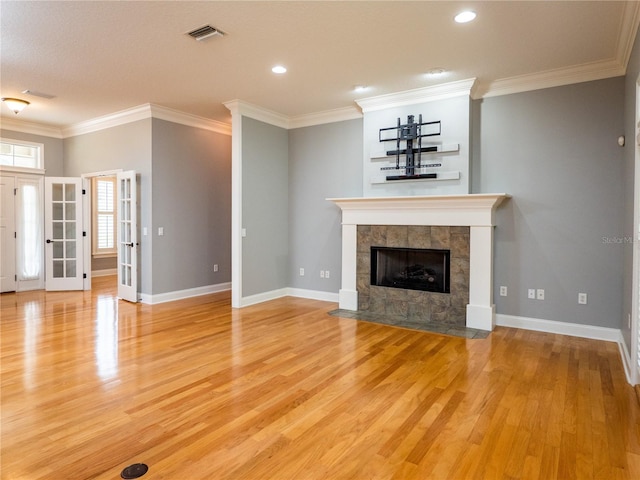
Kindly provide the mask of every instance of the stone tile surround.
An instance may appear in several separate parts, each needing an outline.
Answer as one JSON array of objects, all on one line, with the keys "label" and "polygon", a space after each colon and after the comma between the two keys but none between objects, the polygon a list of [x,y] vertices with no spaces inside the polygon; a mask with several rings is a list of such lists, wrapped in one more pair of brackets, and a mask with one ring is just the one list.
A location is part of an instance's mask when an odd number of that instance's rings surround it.
[{"label": "stone tile surround", "polygon": [[[358,296],[358,311],[375,315],[386,315],[394,323],[405,325],[437,324],[449,326],[466,327],[466,307],[469,302],[470,256],[470,228],[466,226],[412,226],[390,225],[357,225],[357,253],[356,276]],[[370,285],[370,246],[439,249],[450,249],[450,294],[401,289]]]}]

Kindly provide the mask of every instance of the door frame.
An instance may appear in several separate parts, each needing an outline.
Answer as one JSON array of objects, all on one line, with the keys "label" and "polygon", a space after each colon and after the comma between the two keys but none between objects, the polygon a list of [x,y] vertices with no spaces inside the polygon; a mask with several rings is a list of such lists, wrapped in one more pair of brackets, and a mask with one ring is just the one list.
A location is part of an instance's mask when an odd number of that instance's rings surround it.
[{"label": "door frame", "polygon": [[92,256],[92,235],[93,197],[91,187],[93,178],[96,177],[108,176],[113,177],[125,170],[122,169],[109,170],[87,173],[81,175],[83,187],[87,193],[84,197],[83,212],[84,217],[83,221],[85,230],[88,233],[84,239],[84,254],[85,270],[87,274],[84,280],[84,290],[91,290],[92,268],[91,262]]},{"label": "door frame", "polygon": [[640,384],[640,74],[636,82],[636,92],[635,119],[633,135],[633,144],[635,151],[635,156],[634,167],[635,172],[634,185],[634,202],[633,213],[634,211],[632,242],[632,257],[633,261],[632,284],[631,329],[631,382],[634,386]]}]

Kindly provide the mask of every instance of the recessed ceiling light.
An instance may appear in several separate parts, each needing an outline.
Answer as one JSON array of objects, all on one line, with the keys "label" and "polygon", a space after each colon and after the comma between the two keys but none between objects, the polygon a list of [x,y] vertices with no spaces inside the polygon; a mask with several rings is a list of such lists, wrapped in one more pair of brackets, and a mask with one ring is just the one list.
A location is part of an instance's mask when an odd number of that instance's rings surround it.
[{"label": "recessed ceiling light", "polygon": [[283,74],[287,72],[287,70],[284,66],[280,65],[277,65],[272,68],[272,72],[278,74]]},{"label": "recessed ceiling light", "polygon": [[476,13],[472,11],[463,11],[455,16],[454,19],[457,23],[466,23],[471,21],[475,19],[476,17]]},{"label": "recessed ceiling light", "polygon": [[428,70],[425,74],[426,76],[431,77],[438,77],[442,76],[446,74],[446,70],[442,68],[434,68],[430,70]]}]

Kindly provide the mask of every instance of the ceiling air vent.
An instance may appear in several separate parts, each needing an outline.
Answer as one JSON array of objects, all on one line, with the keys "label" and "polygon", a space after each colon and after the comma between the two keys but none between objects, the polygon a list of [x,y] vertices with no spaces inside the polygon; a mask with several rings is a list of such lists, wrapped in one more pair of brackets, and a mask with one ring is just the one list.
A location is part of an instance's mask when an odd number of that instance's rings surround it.
[{"label": "ceiling air vent", "polygon": [[223,36],[225,33],[209,25],[204,26],[196,29],[192,31],[188,32],[188,35],[194,38],[199,41],[201,41],[212,36]]}]

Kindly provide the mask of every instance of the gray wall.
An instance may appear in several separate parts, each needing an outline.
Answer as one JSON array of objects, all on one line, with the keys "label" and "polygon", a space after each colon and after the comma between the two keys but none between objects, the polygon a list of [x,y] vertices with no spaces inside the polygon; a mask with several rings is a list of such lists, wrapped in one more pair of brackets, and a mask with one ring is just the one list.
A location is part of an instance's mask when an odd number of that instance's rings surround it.
[{"label": "gray wall", "polygon": [[242,296],[246,297],[287,287],[289,282],[288,206],[288,131],[247,117],[242,117],[242,227],[246,229],[247,235],[242,241]]},{"label": "gray wall", "polygon": [[[152,193],[153,217],[149,234],[153,236],[153,293],[156,294],[230,282],[231,272],[231,136],[153,118],[152,165]],[[158,236],[158,227],[164,227],[164,236]],[[214,272],[214,263],[219,266],[218,272]]]},{"label": "gray wall", "polygon": [[[636,86],[640,73],[640,30],[636,36],[634,46],[630,58],[625,79],[624,130],[626,141],[623,154],[624,162],[624,192],[625,196],[624,221],[624,237],[630,240],[634,237],[634,184],[636,151],[640,148],[636,146],[635,135]],[[624,256],[624,279],[622,331],[629,352],[631,352],[631,332],[628,321],[632,311],[633,248],[633,243],[629,242],[623,244]]]},{"label": "gray wall", "polygon": [[[362,119],[289,130],[289,256],[290,260],[289,283],[290,287],[337,293],[341,285],[341,210],[326,198],[362,196],[362,167],[361,158],[363,146],[362,135],[363,124]],[[330,278],[326,279],[320,277],[320,270],[330,270]],[[299,268],[304,268],[305,276],[299,276]]]},{"label": "gray wall", "polygon": [[[622,113],[624,109],[624,77],[484,99],[474,104],[474,138],[476,142],[472,164],[473,193],[506,192],[514,197],[498,210],[495,234],[494,293],[497,313],[614,328],[620,328],[623,279],[623,247],[614,240],[624,235],[623,151],[617,144],[617,138],[623,131]],[[545,300],[528,300],[528,288],[545,289]],[[588,293],[588,305],[577,305],[578,292]],[[500,298],[497,291],[502,284],[508,287],[509,296]]]},{"label": "gray wall", "polygon": [[[152,224],[151,183],[152,125],[151,118],[94,132],[67,138],[64,141],[64,176],[78,176],[85,174],[116,169],[134,170],[140,175],[139,194],[140,201],[139,210],[140,215],[139,222],[140,228],[146,227],[150,228]],[[139,235],[141,271],[139,273],[141,280],[139,287],[143,294],[152,294],[152,246],[151,236],[145,236]]]},{"label": "gray wall", "polygon": [[31,142],[40,143],[44,145],[44,158],[45,176],[59,177],[64,175],[63,160],[63,140],[61,139],[31,134],[2,129],[0,132],[0,137],[8,139],[19,140]]}]

